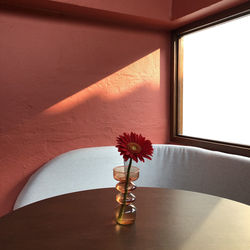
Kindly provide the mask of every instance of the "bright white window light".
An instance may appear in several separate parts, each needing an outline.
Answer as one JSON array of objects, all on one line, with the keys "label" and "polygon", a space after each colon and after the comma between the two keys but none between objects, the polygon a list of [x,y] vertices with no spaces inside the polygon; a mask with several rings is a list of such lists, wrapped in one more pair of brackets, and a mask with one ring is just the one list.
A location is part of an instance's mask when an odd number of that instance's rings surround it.
[{"label": "bright white window light", "polygon": [[183,135],[194,137],[247,145],[250,145],[250,14],[243,17],[214,26],[192,33],[188,34],[183,37],[183,94]]}]

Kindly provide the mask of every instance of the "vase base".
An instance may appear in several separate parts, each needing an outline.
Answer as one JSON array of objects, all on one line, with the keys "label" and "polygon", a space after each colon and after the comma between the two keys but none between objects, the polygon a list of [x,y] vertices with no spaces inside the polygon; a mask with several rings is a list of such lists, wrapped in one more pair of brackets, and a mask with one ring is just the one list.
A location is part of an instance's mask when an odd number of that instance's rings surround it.
[{"label": "vase base", "polygon": [[120,225],[129,225],[134,223],[136,218],[136,207],[133,205],[119,205],[121,206],[117,206],[115,214],[116,219],[116,223]]}]

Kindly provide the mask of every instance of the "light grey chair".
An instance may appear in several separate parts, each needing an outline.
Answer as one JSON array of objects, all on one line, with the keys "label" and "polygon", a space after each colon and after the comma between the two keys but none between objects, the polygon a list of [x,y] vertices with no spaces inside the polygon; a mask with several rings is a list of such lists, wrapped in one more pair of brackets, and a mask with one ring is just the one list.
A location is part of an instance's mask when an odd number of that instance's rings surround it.
[{"label": "light grey chair", "polygon": [[[146,160],[145,163],[140,162],[138,163],[133,162],[133,165],[140,167],[140,176],[136,183],[137,187],[157,187],[186,190],[200,192],[227,198],[248,204],[250,204],[250,158],[227,154],[194,147],[169,145],[160,145],[153,145],[154,151],[152,161]],[[14,206],[15,209],[40,200],[59,195],[76,191],[110,187],[115,187],[116,181],[113,179],[112,170],[115,166],[123,165],[123,158],[118,153],[117,148],[111,146],[105,147],[85,148],[71,151],[63,154],[50,161],[33,174],[19,195]]]},{"label": "light grey chair", "polygon": [[109,146],[105,147],[83,148],[67,152],[53,159],[47,163],[32,175],[18,196],[14,206],[14,210],[34,202],[58,195],[84,190],[111,187],[115,187],[116,182],[113,178],[113,174],[112,170],[115,166],[119,166],[123,165],[123,160],[116,148],[113,146]]},{"label": "light grey chair", "polygon": [[137,182],[137,186],[150,187],[158,187],[176,189],[180,189],[204,193],[226,198],[241,202],[246,204],[250,204],[250,158],[246,157],[233,155],[214,151],[207,150],[195,147],[170,145],[154,145],[154,152],[152,160],[146,160],[145,163],[140,162],[132,164],[141,167],[140,176]]}]

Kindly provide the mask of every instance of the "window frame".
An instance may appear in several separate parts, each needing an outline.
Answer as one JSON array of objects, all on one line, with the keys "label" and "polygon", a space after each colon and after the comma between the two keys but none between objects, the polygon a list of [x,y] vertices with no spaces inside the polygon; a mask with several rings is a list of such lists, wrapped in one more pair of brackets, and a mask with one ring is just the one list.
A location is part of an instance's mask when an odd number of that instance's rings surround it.
[{"label": "window frame", "polygon": [[246,15],[250,13],[250,3],[246,3],[227,10],[192,23],[177,29],[171,32],[171,68],[170,91],[170,120],[171,118],[170,127],[170,143],[187,145],[200,147],[208,149],[213,150],[234,154],[250,157],[250,146],[213,140],[199,138],[181,135],[179,134],[182,130],[182,103],[180,106],[178,102],[182,102],[181,98],[178,96],[182,95],[183,87],[183,76],[182,53],[179,53],[182,49],[181,37],[187,34],[210,27],[214,25],[228,21]]}]

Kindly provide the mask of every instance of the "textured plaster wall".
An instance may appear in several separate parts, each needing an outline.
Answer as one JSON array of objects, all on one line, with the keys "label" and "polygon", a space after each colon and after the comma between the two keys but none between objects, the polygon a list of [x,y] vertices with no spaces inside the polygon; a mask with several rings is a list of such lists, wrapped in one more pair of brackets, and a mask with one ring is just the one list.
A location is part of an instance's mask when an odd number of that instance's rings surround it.
[{"label": "textured plaster wall", "polygon": [[151,139],[153,143],[164,143],[168,141],[168,101],[169,35],[165,34],[109,27],[98,24],[78,22],[34,14],[1,11],[0,16],[0,70],[0,115],[0,216],[10,211],[17,196],[29,176],[46,162],[59,154],[76,148],[93,146],[114,145],[116,136],[125,131],[133,131],[141,133]]}]

